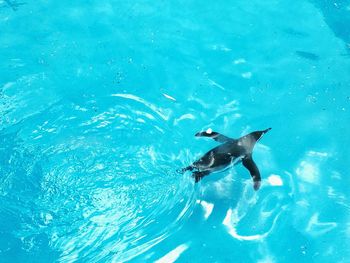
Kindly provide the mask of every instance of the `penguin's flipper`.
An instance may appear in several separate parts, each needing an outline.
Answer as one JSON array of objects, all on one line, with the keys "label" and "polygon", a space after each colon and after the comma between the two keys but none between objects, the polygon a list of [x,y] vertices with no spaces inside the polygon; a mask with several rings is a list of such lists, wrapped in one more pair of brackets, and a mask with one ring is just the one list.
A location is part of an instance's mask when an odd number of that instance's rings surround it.
[{"label": "penguin's flipper", "polygon": [[253,160],[251,155],[249,155],[242,159],[242,163],[244,166],[244,167],[248,169],[253,180],[254,184],[254,190],[258,190],[260,188],[261,182],[261,178],[259,170],[257,166]]},{"label": "penguin's flipper", "polygon": [[221,134],[217,132],[211,131],[209,128],[209,130],[202,132],[198,132],[194,135],[197,137],[209,137],[213,139],[218,142],[223,143],[230,141],[234,140],[233,139]]}]

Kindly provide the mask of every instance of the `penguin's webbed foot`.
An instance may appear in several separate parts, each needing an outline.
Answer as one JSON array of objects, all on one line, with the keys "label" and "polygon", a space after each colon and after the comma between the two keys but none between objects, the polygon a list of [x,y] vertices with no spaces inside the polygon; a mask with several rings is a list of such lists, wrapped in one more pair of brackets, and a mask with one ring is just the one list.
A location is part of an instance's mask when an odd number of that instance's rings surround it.
[{"label": "penguin's webbed foot", "polygon": [[192,176],[195,180],[195,183],[198,183],[201,179],[201,174],[200,176],[201,173],[197,171],[193,173]]},{"label": "penguin's webbed foot", "polygon": [[177,168],[176,172],[182,174],[183,174],[187,171],[191,171],[195,168],[191,165],[184,168],[178,169]]},{"label": "penguin's webbed foot", "polygon": [[201,171],[196,171],[192,173],[192,177],[194,177],[195,181],[195,183],[198,183],[202,178],[210,173],[211,172],[206,171],[200,172]]}]

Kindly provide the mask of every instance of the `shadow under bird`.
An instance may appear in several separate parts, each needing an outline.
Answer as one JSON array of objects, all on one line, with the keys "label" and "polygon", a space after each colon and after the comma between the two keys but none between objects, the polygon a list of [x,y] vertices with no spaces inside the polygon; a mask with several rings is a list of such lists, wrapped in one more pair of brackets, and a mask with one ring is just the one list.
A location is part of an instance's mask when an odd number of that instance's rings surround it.
[{"label": "shadow under bird", "polygon": [[199,132],[194,135],[197,137],[209,137],[222,144],[212,149],[190,165],[177,171],[184,174],[187,171],[191,171],[196,183],[200,181],[205,176],[209,175],[210,173],[225,169],[232,164],[236,164],[242,162],[243,166],[248,169],[253,180],[255,190],[259,190],[261,183],[261,178],[259,170],[252,158],[252,153],[255,145],[271,128],[260,131],[255,131],[248,134],[237,139],[230,138],[217,132],[215,132],[210,129],[203,132]]}]

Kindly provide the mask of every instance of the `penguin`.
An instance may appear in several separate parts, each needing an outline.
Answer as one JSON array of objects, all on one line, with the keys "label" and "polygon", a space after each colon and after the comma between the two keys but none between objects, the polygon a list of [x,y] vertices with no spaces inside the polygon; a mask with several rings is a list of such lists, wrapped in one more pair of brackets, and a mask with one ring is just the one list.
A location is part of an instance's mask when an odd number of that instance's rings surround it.
[{"label": "penguin", "polygon": [[229,167],[231,164],[235,164],[242,162],[243,166],[248,170],[253,180],[254,190],[258,190],[261,185],[261,176],[259,170],[252,157],[252,153],[256,142],[260,140],[264,134],[268,132],[271,128],[260,131],[255,131],[236,139],[231,138],[209,129],[207,131],[199,132],[194,135],[197,137],[209,137],[222,144],[212,149],[190,165],[184,168],[177,170],[180,173],[184,173],[187,171],[191,171],[196,183],[197,183],[204,177],[213,172],[219,171]]}]

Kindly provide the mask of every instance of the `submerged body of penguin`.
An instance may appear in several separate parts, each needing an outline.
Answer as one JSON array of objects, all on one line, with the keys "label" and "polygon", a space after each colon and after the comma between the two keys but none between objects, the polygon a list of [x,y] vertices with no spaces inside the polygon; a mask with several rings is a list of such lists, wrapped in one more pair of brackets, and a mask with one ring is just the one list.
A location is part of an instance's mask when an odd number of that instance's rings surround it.
[{"label": "submerged body of penguin", "polygon": [[253,180],[255,190],[259,190],[261,183],[261,178],[259,170],[252,158],[253,149],[257,141],[261,139],[264,134],[268,132],[271,128],[260,131],[255,131],[237,139],[230,138],[219,133],[215,132],[210,129],[203,132],[199,132],[194,136],[201,137],[209,137],[222,144],[212,149],[190,165],[184,168],[179,170],[179,172],[183,173],[187,171],[193,171],[192,175],[195,179],[195,182],[199,182],[203,177],[213,172],[221,170],[234,163],[241,161],[244,166],[248,169]]}]

